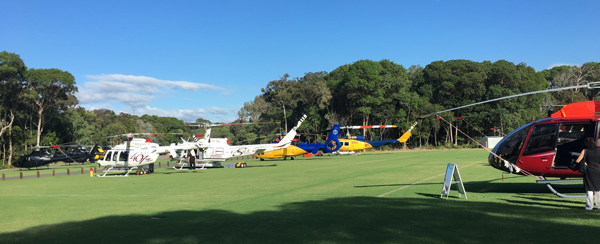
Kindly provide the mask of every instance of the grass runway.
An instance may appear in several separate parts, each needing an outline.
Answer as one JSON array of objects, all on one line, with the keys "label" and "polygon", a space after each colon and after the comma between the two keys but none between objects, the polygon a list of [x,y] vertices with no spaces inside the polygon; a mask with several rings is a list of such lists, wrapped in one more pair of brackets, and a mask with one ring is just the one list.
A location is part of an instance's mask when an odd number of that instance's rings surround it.
[{"label": "grass runway", "polygon": [[[470,149],[466,150],[439,150],[365,153],[358,156],[328,156],[290,160],[246,160],[249,167],[232,169],[176,170],[165,167],[155,169],[155,175],[103,178],[89,176],[90,164],[84,165],[84,174],[0,181],[0,242],[7,243],[288,243],[529,243],[537,242],[564,243],[568,242],[597,243],[600,226],[600,210],[584,211],[585,199],[565,199],[554,196],[545,186],[535,184],[535,178],[504,173],[487,165],[487,151]],[[449,199],[440,198],[447,163],[457,164],[469,199],[458,197],[456,186],[452,186]],[[8,177],[37,174],[35,170],[0,171]],[[54,166],[50,169],[40,168],[40,174],[51,174],[52,169],[64,170],[65,166]],[[80,171],[81,165],[72,165],[73,171]]]}]

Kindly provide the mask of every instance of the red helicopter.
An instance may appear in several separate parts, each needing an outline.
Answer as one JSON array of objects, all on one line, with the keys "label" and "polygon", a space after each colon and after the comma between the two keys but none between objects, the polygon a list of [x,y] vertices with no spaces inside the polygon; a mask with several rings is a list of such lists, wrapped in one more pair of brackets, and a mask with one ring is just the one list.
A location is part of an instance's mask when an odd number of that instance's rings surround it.
[{"label": "red helicopter", "polygon": [[[581,178],[582,174],[569,168],[570,164],[576,159],[585,147],[583,142],[584,138],[589,137],[596,139],[597,143],[600,133],[600,101],[585,101],[566,105],[558,111],[546,118],[522,126],[511,132],[497,144],[488,157],[489,164],[495,168],[511,173],[536,176],[541,179],[538,183],[547,185],[553,193],[561,197],[586,197],[577,195],[565,195],[558,192],[552,187],[551,183],[566,183],[581,182],[581,180],[569,180],[565,178]],[[546,177],[557,177],[561,180],[546,180]]]},{"label": "red helicopter", "polygon": [[498,143],[488,158],[489,164],[498,169],[512,173],[527,174],[545,177],[558,177],[562,179],[573,177],[582,177],[581,173],[572,170],[568,167],[579,155],[584,148],[583,139],[587,137],[598,138],[599,133],[600,109],[600,101],[585,101],[566,105],[558,111],[546,118],[522,126],[511,132]]},{"label": "red helicopter", "polygon": [[[581,183],[582,179],[566,179],[570,178],[582,178],[582,174],[573,170],[569,167],[573,161],[577,159],[581,152],[585,147],[583,141],[586,137],[594,138],[599,145],[600,125],[600,101],[586,101],[566,105],[548,117],[522,126],[511,132],[498,143],[488,156],[488,163],[495,168],[508,172],[537,177],[540,184],[546,184],[551,191],[558,196],[571,198],[580,197],[585,197],[585,195],[565,195],[558,192],[551,186],[555,183]],[[436,114],[508,98],[533,94],[579,88],[600,88],[600,82],[592,82],[583,85],[524,93],[476,103],[421,116],[423,118]],[[556,177],[560,180],[546,180],[546,177]]]}]

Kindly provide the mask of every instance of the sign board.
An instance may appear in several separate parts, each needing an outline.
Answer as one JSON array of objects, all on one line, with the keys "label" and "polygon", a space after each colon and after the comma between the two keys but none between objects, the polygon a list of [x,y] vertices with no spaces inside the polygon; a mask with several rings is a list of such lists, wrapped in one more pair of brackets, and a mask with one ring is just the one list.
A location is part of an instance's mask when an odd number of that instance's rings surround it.
[{"label": "sign board", "polygon": [[465,199],[467,199],[467,195],[461,178],[458,169],[457,165],[450,163],[449,163],[447,167],[446,173],[442,190],[441,196],[442,198],[445,194],[447,200],[451,187],[452,183],[455,183],[458,189],[459,193],[459,197],[463,194],[465,195]]}]

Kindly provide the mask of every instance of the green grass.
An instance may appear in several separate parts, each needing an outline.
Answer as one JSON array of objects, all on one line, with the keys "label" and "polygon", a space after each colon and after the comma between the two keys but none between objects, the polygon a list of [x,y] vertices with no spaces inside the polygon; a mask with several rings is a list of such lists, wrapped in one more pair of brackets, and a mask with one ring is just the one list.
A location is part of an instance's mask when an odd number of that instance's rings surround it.
[{"label": "green grass", "polygon": [[[272,161],[247,160],[249,168],[178,171],[164,167],[157,169],[154,175],[105,178],[89,177],[89,164],[84,166],[86,174],[0,181],[0,239],[2,243],[232,243],[527,243],[563,243],[570,242],[597,243],[595,232],[600,231],[600,210],[584,211],[585,199],[564,199],[556,197],[531,177],[504,174],[488,165],[486,150],[457,150],[410,151],[390,153],[367,153],[357,156],[331,156]],[[448,200],[439,198],[447,163],[457,163],[469,198],[459,198],[454,184]],[[19,170],[0,172],[18,175]],[[21,172],[36,175],[35,170]],[[80,165],[68,166],[80,170]],[[67,166],[53,166],[61,170]]]}]

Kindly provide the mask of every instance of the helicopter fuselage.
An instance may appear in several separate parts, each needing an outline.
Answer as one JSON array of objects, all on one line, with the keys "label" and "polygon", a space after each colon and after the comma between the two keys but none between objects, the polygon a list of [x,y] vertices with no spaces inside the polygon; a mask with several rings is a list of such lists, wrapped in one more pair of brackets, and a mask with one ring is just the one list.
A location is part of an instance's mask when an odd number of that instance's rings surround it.
[{"label": "helicopter fuselage", "polygon": [[96,161],[100,166],[105,167],[128,168],[135,167],[139,167],[151,164],[155,162],[159,156],[155,149],[142,150],[140,149],[129,150],[125,149],[112,149],[107,151],[104,158]]},{"label": "helicopter fuselage", "polygon": [[[580,117],[554,118],[550,117],[533,122],[522,126],[510,133],[499,142],[494,148],[488,157],[489,164],[495,168],[508,172],[525,174],[527,172],[535,176],[569,178],[576,177],[582,177],[581,173],[569,169],[569,164],[578,157],[581,152],[585,147],[583,141],[587,137],[591,137],[597,140],[599,132],[599,118],[593,117]],[[510,165],[518,167],[516,169]],[[504,161],[505,159],[509,164]]]}]

